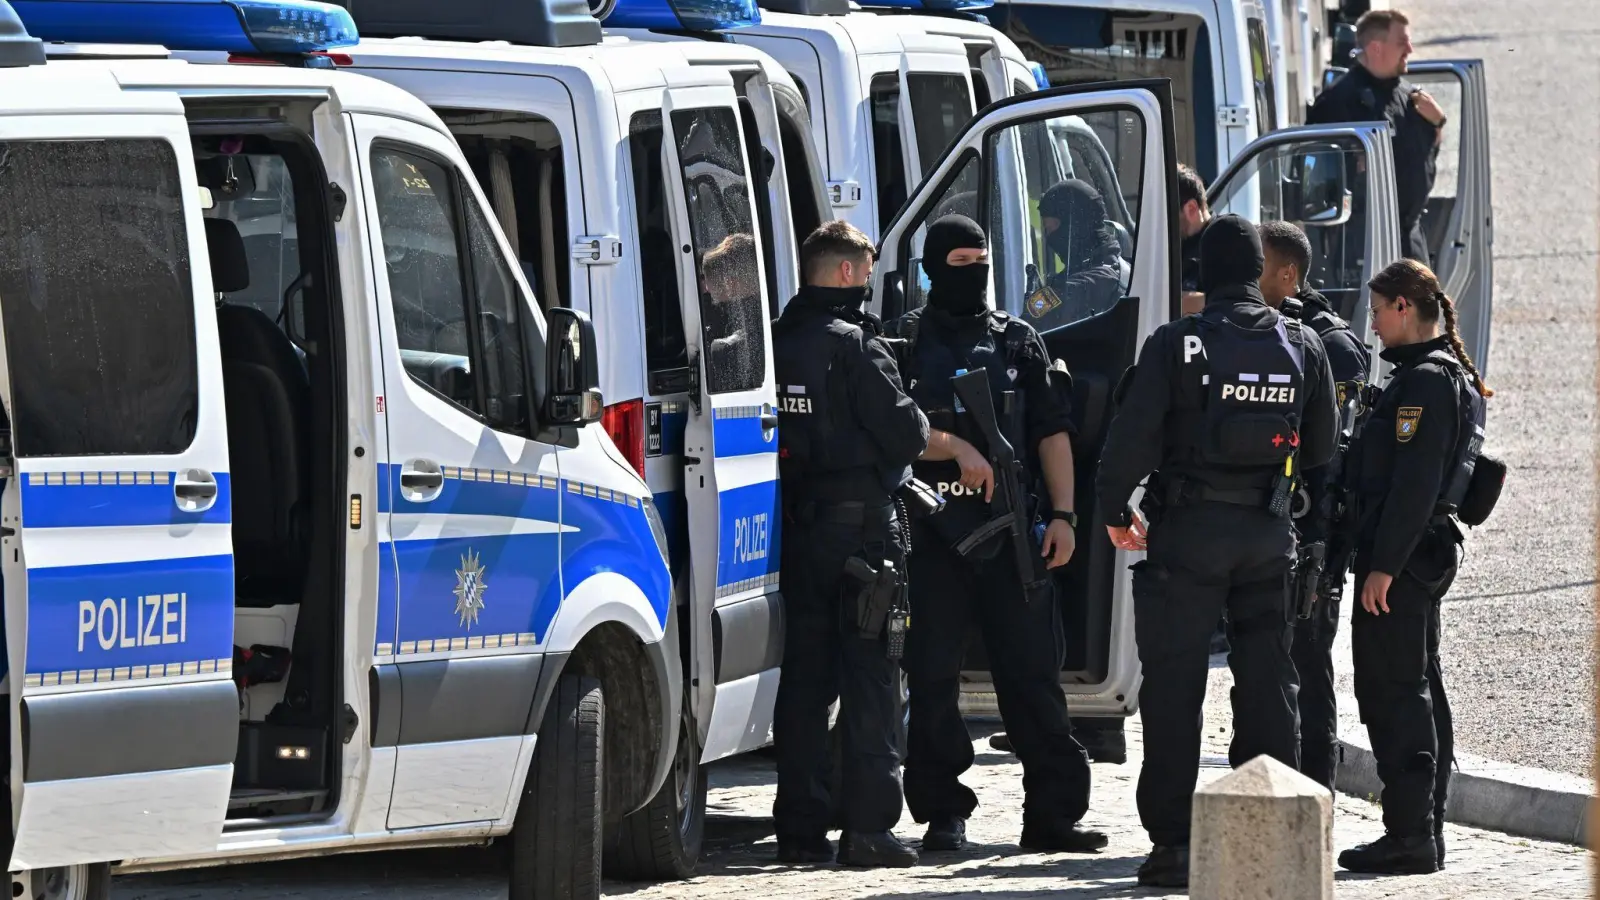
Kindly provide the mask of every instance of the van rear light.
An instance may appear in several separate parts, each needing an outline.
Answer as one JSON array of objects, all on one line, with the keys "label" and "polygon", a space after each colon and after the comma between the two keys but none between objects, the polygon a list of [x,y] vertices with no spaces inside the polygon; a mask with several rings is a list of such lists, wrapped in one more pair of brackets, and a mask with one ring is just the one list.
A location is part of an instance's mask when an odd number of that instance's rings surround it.
[{"label": "van rear light", "polygon": [[645,477],[645,442],[643,413],[644,404],[642,399],[634,399],[606,406],[601,419],[603,427],[629,463],[641,477]]}]

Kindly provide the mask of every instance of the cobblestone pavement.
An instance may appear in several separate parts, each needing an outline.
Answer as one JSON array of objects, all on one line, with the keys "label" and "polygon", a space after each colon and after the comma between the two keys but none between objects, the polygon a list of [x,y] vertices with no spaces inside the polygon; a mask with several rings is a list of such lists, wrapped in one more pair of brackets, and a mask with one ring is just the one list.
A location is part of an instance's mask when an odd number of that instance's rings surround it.
[{"label": "cobblestone pavement", "polygon": [[[770,758],[757,753],[713,767],[705,859],[699,876],[690,881],[658,885],[607,883],[605,895],[650,898],[874,898],[878,900],[929,900],[944,897],[1022,898],[1047,896],[1064,900],[1135,897],[1183,897],[1183,893],[1143,890],[1135,884],[1134,872],[1149,847],[1135,810],[1135,792],[1142,738],[1139,719],[1129,722],[1129,763],[1094,766],[1094,800],[1088,823],[1109,833],[1112,844],[1099,855],[1044,855],[1019,852],[1021,770],[1014,757],[989,749],[986,737],[998,726],[972,722],[978,757],[966,780],[979,794],[981,806],[968,828],[972,846],[963,853],[929,856],[920,867],[903,870],[785,867],[775,863],[770,811],[774,790]],[[399,852],[120,878],[113,895],[120,900],[323,900],[376,897],[398,900],[487,900],[504,897],[504,871],[494,848],[464,850]],[[1449,825],[1449,865],[1444,873],[1424,877],[1374,878],[1338,872],[1336,894],[1339,900],[1508,900],[1588,897],[1588,851]],[[1202,782],[1227,773],[1229,672],[1219,664],[1211,673]],[[1374,838],[1382,832],[1377,805],[1341,795],[1336,802],[1335,849]],[[907,813],[898,831],[905,838],[921,837]]]}]

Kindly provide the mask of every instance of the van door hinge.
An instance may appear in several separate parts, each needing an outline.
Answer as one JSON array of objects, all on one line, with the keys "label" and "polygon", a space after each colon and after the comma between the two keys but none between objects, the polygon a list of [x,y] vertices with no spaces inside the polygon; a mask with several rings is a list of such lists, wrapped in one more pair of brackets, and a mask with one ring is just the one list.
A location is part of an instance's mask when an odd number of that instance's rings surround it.
[{"label": "van door hinge", "polygon": [[829,199],[832,206],[840,208],[846,208],[856,206],[862,200],[862,193],[860,184],[852,180],[828,181],[827,186]]},{"label": "van door hinge", "polygon": [[359,725],[359,717],[349,704],[344,704],[340,719],[341,742],[346,745],[352,740]]},{"label": "van door hinge", "polygon": [[591,266],[616,264],[622,259],[622,244],[619,237],[605,235],[603,236],[580,236],[573,241],[571,252],[572,257],[578,264]]},{"label": "van door hinge", "polygon": [[1218,124],[1222,127],[1245,127],[1250,123],[1251,111],[1248,106],[1235,106],[1223,105],[1218,107]]},{"label": "van door hinge", "polygon": [[330,183],[329,187],[333,221],[338,222],[342,220],[342,216],[346,208],[348,199],[346,192],[336,183]]}]

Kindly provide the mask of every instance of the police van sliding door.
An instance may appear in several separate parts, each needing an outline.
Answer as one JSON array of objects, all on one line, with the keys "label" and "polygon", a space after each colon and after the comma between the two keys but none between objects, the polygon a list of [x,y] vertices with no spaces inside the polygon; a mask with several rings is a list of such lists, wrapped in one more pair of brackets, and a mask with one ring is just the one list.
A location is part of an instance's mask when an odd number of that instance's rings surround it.
[{"label": "police van sliding door", "polygon": [[3,409],[15,460],[6,460],[1,537],[9,691],[12,870],[196,854],[217,848],[228,802],[239,726],[239,699],[231,678],[234,596],[227,416],[201,196],[184,111],[175,96],[86,82],[48,96],[52,109],[77,108],[75,115],[8,116],[0,149],[0,315],[4,330]]},{"label": "police van sliding door", "polygon": [[1493,212],[1491,202],[1490,135],[1488,124],[1486,79],[1482,60],[1409,62],[1407,80],[1425,89],[1438,103],[1447,117],[1438,151],[1436,179],[1421,219],[1435,271],[1457,309],[1458,326],[1464,346],[1485,378],[1490,347],[1493,286]]},{"label": "police van sliding door", "polygon": [[669,89],[663,107],[666,138],[663,145],[684,290],[684,334],[698,384],[690,390],[690,414],[685,433],[685,484],[690,530],[692,620],[690,644],[697,687],[692,699],[706,762],[756,748],[769,740],[783,642],[782,607],[778,592],[780,519],[777,478],[778,422],[760,233],[731,86]]},{"label": "police van sliding door", "polygon": [[[1093,505],[1092,487],[1099,446],[1110,412],[1110,387],[1132,361],[1141,339],[1167,320],[1176,300],[1175,179],[1170,88],[1166,81],[1120,83],[1116,88],[1062,87],[1024,94],[981,110],[937,162],[882,239],[873,295],[885,301],[884,316],[900,314],[901,286],[912,282],[919,267],[915,237],[925,223],[948,212],[963,193],[974,217],[991,229],[992,256],[1043,259],[1052,231],[1037,210],[1041,195],[1066,175],[1049,139],[1053,127],[1100,123],[1110,132],[1128,135],[1130,206],[1137,215],[1130,252],[1133,265],[1125,296],[1096,311],[1062,285],[1046,302],[1033,302],[1038,285],[1010,265],[994,264],[993,304],[1036,325],[1051,351],[1073,372],[1075,413],[1079,430],[1075,443],[1077,511],[1081,520],[1069,589],[1062,601],[1064,618],[1074,608],[1081,621],[1066,631],[1090,650],[1074,651],[1068,659],[1090,656],[1093,664],[1072,664],[1084,673],[1069,683],[1069,701],[1076,715],[1123,715],[1135,709],[1140,672],[1134,637],[1129,555],[1111,546]],[[984,682],[987,663],[971,658],[963,674],[969,681]],[[1109,287],[1120,287],[1118,270],[1102,258]],[[904,294],[915,304],[918,293]]]},{"label": "police van sliding door", "polygon": [[1366,283],[1373,275],[1401,255],[1390,133],[1385,124],[1330,125],[1283,129],[1249,144],[1207,191],[1213,215],[1237,214],[1253,222],[1290,221],[1303,228],[1313,248],[1309,284],[1329,299],[1335,310],[1372,346],[1375,365],[1380,347],[1370,331]]}]

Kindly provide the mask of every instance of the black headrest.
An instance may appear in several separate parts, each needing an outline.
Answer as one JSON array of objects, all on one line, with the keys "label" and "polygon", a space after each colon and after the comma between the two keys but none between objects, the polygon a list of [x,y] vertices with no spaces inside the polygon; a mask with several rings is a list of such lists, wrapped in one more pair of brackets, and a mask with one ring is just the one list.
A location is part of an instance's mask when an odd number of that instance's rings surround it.
[{"label": "black headrest", "polygon": [[219,293],[234,293],[248,288],[250,281],[246,250],[242,237],[235,223],[228,219],[206,218],[204,222],[214,290]]}]

